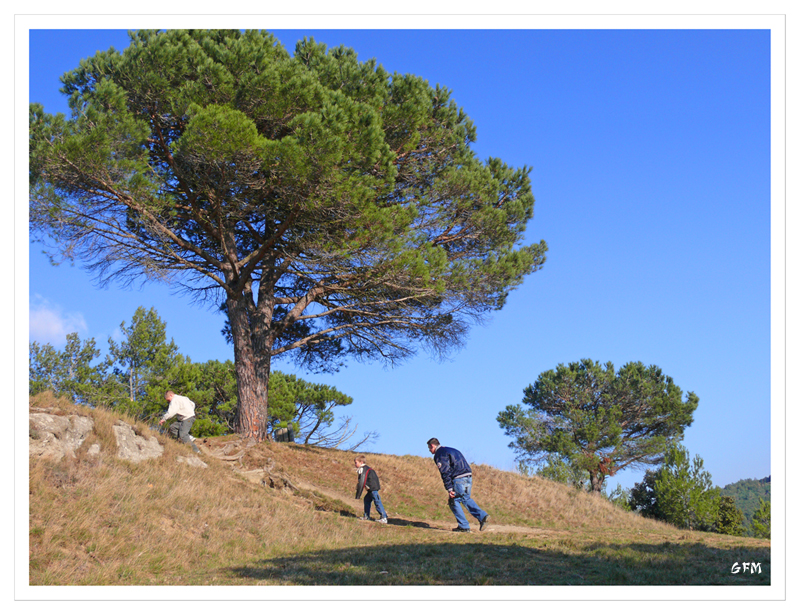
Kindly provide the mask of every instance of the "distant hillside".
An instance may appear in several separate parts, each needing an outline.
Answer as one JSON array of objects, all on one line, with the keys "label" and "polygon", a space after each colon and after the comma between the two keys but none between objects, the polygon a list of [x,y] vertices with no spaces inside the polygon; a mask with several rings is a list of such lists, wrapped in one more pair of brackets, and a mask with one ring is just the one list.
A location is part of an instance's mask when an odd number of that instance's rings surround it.
[{"label": "distant hillside", "polygon": [[760,497],[766,501],[770,501],[771,485],[771,476],[760,479],[743,479],[728,485],[721,489],[721,495],[729,496],[733,497],[737,507],[742,510],[745,516],[747,524],[749,527],[755,512],[758,509]]}]

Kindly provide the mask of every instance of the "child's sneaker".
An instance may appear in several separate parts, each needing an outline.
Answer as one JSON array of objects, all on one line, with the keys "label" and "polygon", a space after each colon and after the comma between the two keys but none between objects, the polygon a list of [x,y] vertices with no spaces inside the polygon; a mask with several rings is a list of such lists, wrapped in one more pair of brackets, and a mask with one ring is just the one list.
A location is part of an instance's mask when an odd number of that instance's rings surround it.
[{"label": "child's sneaker", "polygon": [[388,519],[387,517],[383,517],[378,520],[379,523],[386,524],[388,523]]}]

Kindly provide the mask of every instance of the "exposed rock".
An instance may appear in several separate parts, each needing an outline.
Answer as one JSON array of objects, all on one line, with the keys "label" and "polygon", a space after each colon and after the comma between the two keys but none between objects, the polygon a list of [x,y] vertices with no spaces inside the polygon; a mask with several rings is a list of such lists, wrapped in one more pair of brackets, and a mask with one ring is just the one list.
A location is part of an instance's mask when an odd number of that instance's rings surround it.
[{"label": "exposed rock", "polygon": [[263,469],[259,469],[247,470],[243,470],[233,467],[233,472],[249,481],[262,486],[266,484],[266,475]]},{"label": "exposed rock", "polygon": [[118,450],[116,455],[121,459],[125,459],[137,463],[149,459],[159,457],[163,454],[164,449],[159,443],[157,439],[153,436],[145,438],[136,434],[131,426],[120,420],[112,428],[116,437]]},{"label": "exposed rock", "polygon": [[[64,456],[74,457],[76,451],[84,442],[94,428],[94,422],[92,418],[74,414],[64,417],[57,408],[43,408],[35,407],[29,414],[29,453],[31,457],[45,457],[59,462]],[[154,435],[149,437],[137,434],[132,425],[118,419],[112,429],[116,438],[118,458],[128,460],[137,463],[162,456],[165,450]],[[197,457],[179,456],[176,461],[195,467],[208,468],[207,464]],[[93,457],[100,455],[100,443],[93,443],[87,450],[88,456]],[[236,458],[245,455],[243,450]]]},{"label": "exposed rock", "polygon": [[208,465],[196,457],[190,457],[178,456],[176,459],[178,463],[184,463],[191,466],[198,467],[207,468]]},{"label": "exposed rock", "polygon": [[44,457],[58,461],[65,456],[74,457],[77,450],[93,430],[94,423],[91,418],[75,415],[67,417],[46,413],[29,413],[29,455],[33,457]]}]

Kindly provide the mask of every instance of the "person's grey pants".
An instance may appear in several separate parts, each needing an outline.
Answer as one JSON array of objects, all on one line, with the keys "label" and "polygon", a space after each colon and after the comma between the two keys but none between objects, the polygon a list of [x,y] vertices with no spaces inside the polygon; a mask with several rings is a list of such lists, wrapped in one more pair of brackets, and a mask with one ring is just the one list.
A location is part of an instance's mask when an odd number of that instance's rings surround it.
[{"label": "person's grey pants", "polygon": [[169,432],[171,436],[185,443],[190,443],[189,433],[196,417],[192,416],[185,420],[177,420],[173,422],[169,429]]}]

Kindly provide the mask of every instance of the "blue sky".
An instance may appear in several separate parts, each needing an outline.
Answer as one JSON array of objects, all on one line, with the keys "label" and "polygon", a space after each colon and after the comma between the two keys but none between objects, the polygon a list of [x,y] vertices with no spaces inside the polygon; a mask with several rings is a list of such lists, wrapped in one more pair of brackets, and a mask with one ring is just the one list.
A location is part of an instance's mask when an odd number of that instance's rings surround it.
[{"label": "blue sky", "polygon": [[[514,166],[530,165],[536,211],[525,238],[549,243],[548,260],[542,270],[529,276],[487,324],[472,329],[465,348],[441,364],[423,354],[394,369],[352,362],[336,375],[306,374],[284,361],[274,368],[335,386],[355,401],[344,410],[363,429],[381,433],[372,450],[392,454],[427,455],[426,440],[434,436],[464,452],[469,460],[511,471],[515,456],[495,418],[507,405],[521,402],[523,389],[544,371],[585,357],[617,366],[633,360],[660,366],[685,391],[694,391],[701,401],[684,441],[692,456],[699,453],[717,485],[771,475],[770,458],[770,152],[770,30],[272,30],[289,50],[305,35],[334,47],[342,43],[355,49],[362,61],[373,57],[389,71],[416,74],[447,87],[477,127],[479,158],[497,157]],[[167,325],[167,333],[193,361],[233,359],[233,351],[220,334],[224,319],[212,307],[198,305],[162,286],[98,288],[80,265],[53,267],[32,244],[29,265],[30,339],[61,346],[68,331],[95,338],[101,347],[138,306],[154,307]],[[34,30],[30,33],[30,98],[51,113],[68,110],[58,77],[98,50],[128,45],[126,31]],[[639,469],[608,480],[631,487],[645,472]]]}]

